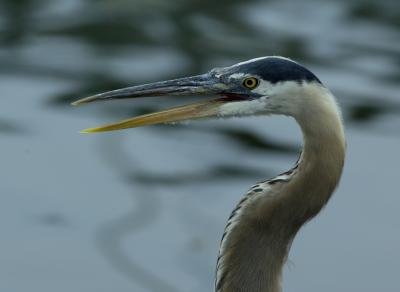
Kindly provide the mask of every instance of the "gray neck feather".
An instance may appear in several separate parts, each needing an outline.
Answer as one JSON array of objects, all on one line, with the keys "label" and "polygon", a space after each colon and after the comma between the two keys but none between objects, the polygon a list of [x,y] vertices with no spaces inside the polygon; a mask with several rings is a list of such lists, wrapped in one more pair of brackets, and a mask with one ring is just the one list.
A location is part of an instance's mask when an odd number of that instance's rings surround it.
[{"label": "gray neck feather", "polygon": [[221,246],[217,269],[216,292],[281,292],[281,279],[282,269],[287,257],[291,243],[301,226],[316,215],[326,204],[338,183],[342,172],[345,153],[345,142],[343,128],[339,112],[333,104],[333,108],[318,104],[306,115],[294,116],[302,129],[304,140],[304,145],[302,157],[296,169],[292,172],[288,181],[265,184],[265,188],[263,192],[243,198],[240,204],[241,211],[233,227],[224,234],[223,246]]}]

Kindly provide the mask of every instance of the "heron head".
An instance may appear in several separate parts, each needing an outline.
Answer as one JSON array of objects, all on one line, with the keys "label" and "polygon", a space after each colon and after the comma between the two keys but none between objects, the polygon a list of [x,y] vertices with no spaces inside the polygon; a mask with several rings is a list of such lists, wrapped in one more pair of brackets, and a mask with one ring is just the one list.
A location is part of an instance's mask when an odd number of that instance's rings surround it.
[{"label": "heron head", "polygon": [[221,68],[214,68],[205,74],[125,88],[102,93],[76,101],[72,105],[77,105],[102,100],[133,98],[149,96],[187,96],[191,95],[202,96],[217,96],[217,98],[205,100],[192,104],[148,114],[111,124],[85,130],[82,132],[98,132],[124,129],[147,125],[205,118],[259,115],[268,114],[277,114],[294,115],[300,109],[303,102],[301,93],[306,86],[322,87],[321,83],[315,75],[299,64],[286,58],[280,57],[261,57],[227,67]]}]

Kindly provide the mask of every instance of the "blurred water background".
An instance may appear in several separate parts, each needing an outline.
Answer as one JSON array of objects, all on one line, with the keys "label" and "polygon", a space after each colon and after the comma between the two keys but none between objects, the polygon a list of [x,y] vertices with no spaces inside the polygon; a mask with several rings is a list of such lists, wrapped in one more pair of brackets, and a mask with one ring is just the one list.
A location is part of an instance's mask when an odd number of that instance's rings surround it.
[{"label": "blurred water background", "polygon": [[302,229],[294,242],[284,276],[284,291],[399,291],[400,201],[399,191],[400,107],[400,2],[363,0],[343,1],[175,0],[1,0],[0,5],[0,160],[0,292],[37,291],[78,292],[133,291],[196,292],[213,291],[214,271],[220,237],[230,211],[251,184],[288,169],[295,162],[301,146],[301,135],[295,123],[287,118],[252,118],[201,122],[172,126],[157,126],[99,135],[79,135],[80,129],[187,102],[177,98],[110,102],[75,108],[70,107],[70,101],[95,93],[135,84],[205,72],[209,69],[264,55],[284,55],[305,64],[333,91],[342,107],[347,129],[348,153],[344,175],[340,187],[322,214]]}]

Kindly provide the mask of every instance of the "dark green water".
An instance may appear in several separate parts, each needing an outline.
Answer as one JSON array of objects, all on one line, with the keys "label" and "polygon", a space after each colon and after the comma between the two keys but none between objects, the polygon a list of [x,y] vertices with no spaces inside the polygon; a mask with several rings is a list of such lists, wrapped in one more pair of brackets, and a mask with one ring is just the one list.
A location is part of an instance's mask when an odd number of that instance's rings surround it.
[{"label": "dark green water", "polygon": [[348,147],[347,163],[341,186],[323,214],[303,229],[294,243],[284,281],[285,291],[397,291],[400,236],[398,231],[399,211],[398,173],[400,141],[400,5],[398,1],[197,1],[173,1],[3,0],[0,4],[0,82],[1,96],[0,119],[1,160],[0,211],[0,291],[206,291],[213,291],[214,268],[220,236],[230,211],[252,183],[272,176],[290,167],[297,157],[301,143],[301,136],[294,122],[285,118],[254,118],[159,126],[102,135],[78,135],[80,129],[187,102],[179,98],[139,100],[99,104],[73,109],[69,103],[87,95],[126,86],[204,72],[210,69],[265,55],[283,55],[305,64],[333,91],[341,105],[347,129]]}]

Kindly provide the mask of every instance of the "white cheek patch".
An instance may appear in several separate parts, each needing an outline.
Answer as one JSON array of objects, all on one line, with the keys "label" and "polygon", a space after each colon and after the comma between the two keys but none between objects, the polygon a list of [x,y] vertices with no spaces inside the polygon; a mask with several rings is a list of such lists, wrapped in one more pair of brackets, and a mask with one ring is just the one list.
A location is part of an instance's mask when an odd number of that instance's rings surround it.
[{"label": "white cheek patch", "polygon": [[[245,116],[255,115],[260,114],[266,114],[267,107],[268,93],[271,87],[271,83],[266,81],[260,80],[259,86],[250,92],[256,93],[262,96],[259,98],[241,101],[230,102],[222,105],[219,110],[219,116],[222,117]],[[243,77],[247,75],[241,73],[237,73],[232,75],[232,77],[237,78]]]},{"label": "white cheek patch", "polygon": [[255,115],[265,113],[266,105],[266,97],[262,97],[257,99],[245,101],[241,101],[231,102],[224,104],[219,108],[219,112],[218,116],[223,117],[244,116]]},{"label": "white cheek patch", "polygon": [[268,81],[262,80],[260,77],[259,80],[259,84],[256,88],[251,91],[254,93],[259,94],[263,96],[270,96],[273,92],[273,84]]}]

